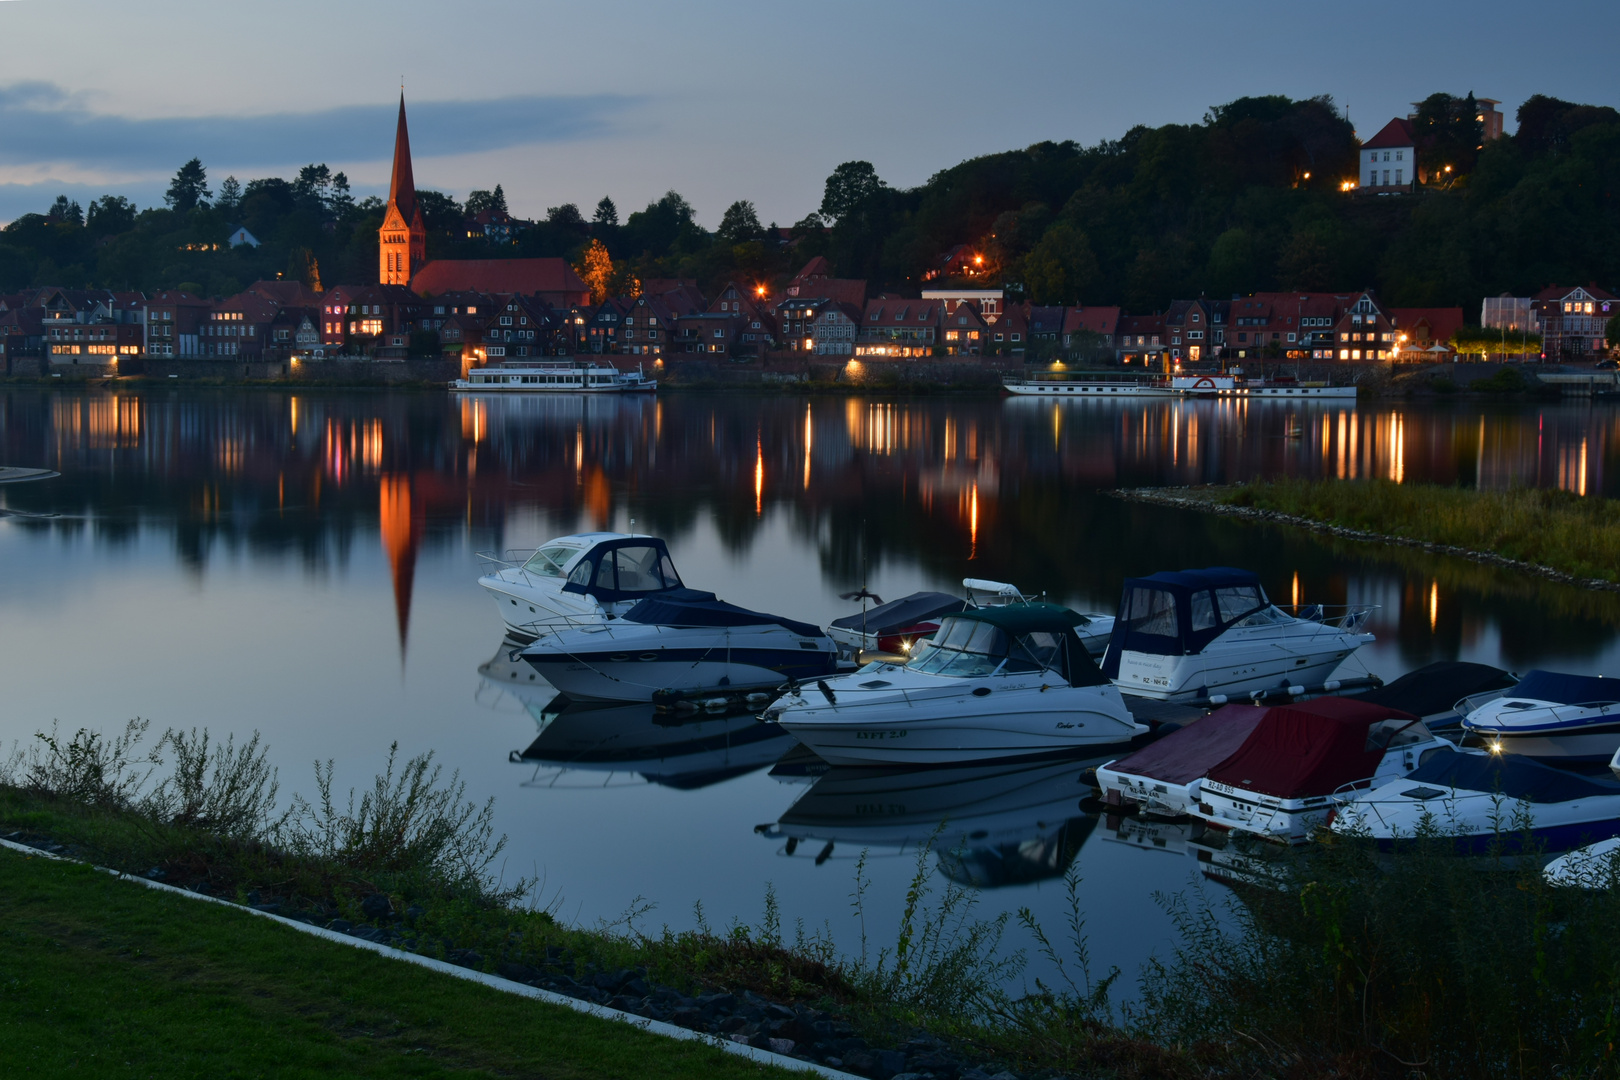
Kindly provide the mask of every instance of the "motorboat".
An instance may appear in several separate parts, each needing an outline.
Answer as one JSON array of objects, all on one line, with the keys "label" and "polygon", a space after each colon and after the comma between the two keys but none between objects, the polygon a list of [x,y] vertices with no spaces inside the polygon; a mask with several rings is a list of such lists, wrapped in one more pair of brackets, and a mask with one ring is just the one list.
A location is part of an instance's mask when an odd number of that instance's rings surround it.
[{"label": "motorboat", "polygon": [[643,599],[684,588],[663,540],[650,536],[612,532],[591,532],[558,537],[534,549],[478,556],[494,567],[477,582],[495,599],[509,634],[521,642],[532,641],[547,624],[592,625],[618,618]]},{"label": "motorboat", "polygon": [[1452,839],[1463,853],[1514,852],[1522,849],[1526,834],[1544,851],[1563,851],[1620,836],[1620,783],[1613,779],[1586,776],[1556,768],[1523,755],[1454,750],[1434,755],[1405,777],[1393,778],[1346,799],[1337,807],[1331,825],[1332,832],[1370,838],[1386,849],[1410,842],[1425,834]]},{"label": "motorboat", "polygon": [[1555,885],[1589,889],[1611,889],[1620,883],[1620,838],[1612,837],[1577,849],[1552,860],[1542,871],[1545,880]]},{"label": "motorboat", "polygon": [[1532,669],[1510,691],[1470,711],[1462,722],[1465,733],[1481,738],[1492,751],[1568,763],[1609,761],[1620,748],[1620,679],[1573,675]]},{"label": "motorboat", "polygon": [[1158,574],[1126,581],[1103,666],[1104,673],[1124,692],[1161,701],[1218,705],[1246,698],[1290,697],[1374,685],[1376,679],[1330,679],[1343,660],[1375,638],[1361,630],[1372,608],[1350,607],[1330,610],[1315,604],[1291,614],[1270,603],[1255,574],[1241,569],[1211,568]]},{"label": "motorboat", "polygon": [[1459,728],[1465,715],[1488,702],[1500,698],[1518,683],[1517,676],[1489,665],[1459,661],[1440,661],[1414,670],[1384,685],[1357,695],[1358,699],[1417,715],[1431,731],[1444,731]]},{"label": "motorboat", "polygon": [[1269,709],[1236,750],[1209,770],[1201,782],[1193,814],[1215,828],[1239,831],[1286,843],[1303,843],[1337,805],[1335,797],[1411,773],[1434,754],[1451,754],[1454,745],[1433,735],[1416,716],[1352,698],[1323,697]]},{"label": "motorboat", "polygon": [[658,381],[646,377],[638,363],[635,371],[622,371],[611,365],[589,360],[563,359],[559,360],[508,361],[470,369],[465,377],[452,381],[451,388],[457,391],[508,393],[613,393],[654,392]]},{"label": "motorboat", "polygon": [[979,889],[1062,877],[1097,818],[1079,811],[1079,803],[1088,792],[1078,762],[1070,760],[927,768],[832,768],[820,777],[773,823],[756,827],[756,832],[781,844],[777,851],[785,857],[804,851],[823,864],[840,849],[852,854],[873,850],[897,854],[930,845],[942,874],[951,880]]},{"label": "motorboat", "polygon": [[1149,732],[1131,717],[1118,690],[1101,675],[1075,630],[1082,616],[1058,605],[1035,602],[969,609],[942,618],[935,637],[915,647],[906,663],[873,662],[850,674],[799,685],[766,711],[763,718],[779,723],[824,760],[836,765],[952,764],[1052,754],[1099,753]]},{"label": "motorboat", "polygon": [[1205,775],[1239,748],[1269,710],[1263,706],[1228,704],[1120,759],[1098,766],[1095,776],[1105,802],[1117,806],[1132,808],[1153,816],[1173,818],[1191,814],[1197,805],[1199,788]]},{"label": "motorboat", "polygon": [[711,593],[677,588],[663,591],[638,602],[620,617],[592,624],[547,627],[519,654],[548,682],[571,699],[670,703],[711,693],[730,694],[774,690],[797,680],[818,679],[835,673],[838,663],[837,647],[818,626],[731,605]]},{"label": "motorboat", "polygon": [[[903,658],[920,640],[931,636],[938,630],[940,617],[972,607],[986,607],[1028,603],[1029,599],[1013,584],[977,578],[963,578],[964,598],[936,591],[920,591],[834,621],[827,626],[827,633],[851,654],[884,654]],[[1092,656],[1100,656],[1107,647],[1115,619],[1105,613],[1082,613],[1074,629]],[[865,600],[874,597],[863,588],[847,597]]]},{"label": "motorboat", "polygon": [[555,694],[551,703],[534,713],[538,733],[527,748],[511,753],[510,761],[535,765],[535,773],[524,787],[615,786],[623,782],[642,782],[683,790],[698,789],[770,766],[792,741],[781,731],[758,723],[751,714],[702,715],[674,724],[648,704],[575,703]]}]

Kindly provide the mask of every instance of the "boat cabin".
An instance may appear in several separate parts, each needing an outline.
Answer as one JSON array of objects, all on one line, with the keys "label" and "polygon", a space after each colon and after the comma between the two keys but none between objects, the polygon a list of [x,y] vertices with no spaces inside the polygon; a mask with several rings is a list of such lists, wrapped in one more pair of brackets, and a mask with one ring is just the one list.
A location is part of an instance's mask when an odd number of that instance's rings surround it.
[{"label": "boat cabin", "polygon": [[560,538],[538,549],[523,565],[524,572],[540,577],[565,578],[561,591],[587,595],[604,604],[645,598],[650,595],[685,587],[674,567],[663,540],[652,537],[617,534],[595,534],[611,538],[596,541],[590,535]]},{"label": "boat cabin", "polygon": [[1084,617],[1064,607],[1046,603],[1029,603],[967,610],[941,618],[939,629],[931,640],[919,643],[905,667],[909,671],[963,678],[1030,673],[1051,672],[1073,687],[1105,685],[1106,681],[1073,629],[1084,621]]},{"label": "boat cabin", "polygon": [[1124,651],[1173,656],[1196,655],[1229,628],[1292,620],[1271,605],[1255,574],[1238,568],[1216,568],[1162,573],[1126,580],[1104,669],[1118,675],[1119,654]]}]

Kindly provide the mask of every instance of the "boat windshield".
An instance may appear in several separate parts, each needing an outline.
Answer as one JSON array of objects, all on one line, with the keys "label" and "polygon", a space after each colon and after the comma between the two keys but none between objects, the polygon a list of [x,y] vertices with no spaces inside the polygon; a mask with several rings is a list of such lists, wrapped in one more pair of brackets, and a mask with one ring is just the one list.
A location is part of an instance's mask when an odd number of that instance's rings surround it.
[{"label": "boat windshield", "polygon": [[539,576],[557,578],[564,576],[563,569],[569,560],[574,557],[578,549],[564,546],[554,546],[539,549],[524,563],[522,569],[527,572]]},{"label": "boat windshield", "polygon": [[668,555],[659,545],[623,545],[602,553],[601,557],[582,560],[569,576],[570,583],[588,589],[605,590],[615,593],[652,593],[682,587],[682,583]]},{"label": "boat windshield", "polygon": [[965,619],[945,618],[933,639],[921,645],[906,665],[908,669],[924,673],[968,678],[991,675],[1000,669],[1006,672],[1038,672],[1053,666],[1061,655],[1061,643],[1055,633],[1045,631],[1013,636],[986,622]]}]

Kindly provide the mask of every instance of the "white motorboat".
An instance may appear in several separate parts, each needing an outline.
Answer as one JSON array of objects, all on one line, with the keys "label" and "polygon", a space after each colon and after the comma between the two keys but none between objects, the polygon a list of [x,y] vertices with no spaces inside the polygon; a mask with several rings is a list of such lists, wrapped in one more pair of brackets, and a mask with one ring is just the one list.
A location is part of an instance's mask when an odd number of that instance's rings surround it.
[{"label": "white motorboat", "polygon": [[1317,826],[1325,823],[1342,795],[1406,775],[1437,754],[1451,755],[1455,746],[1434,736],[1416,716],[1352,698],[1324,697],[1269,709],[1239,747],[1204,775],[1193,814],[1215,828],[1239,831],[1286,843],[1303,843]]},{"label": "white motorboat", "polygon": [[643,600],[616,619],[593,624],[545,627],[520,654],[546,681],[573,700],[657,702],[716,693],[775,690],[795,680],[820,678],[834,673],[838,664],[837,648],[819,627],[743,608],[716,599],[712,593],[682,589],[665,591]]},{"label": "white motorboat", "polygon": [[1452,731],[1460,726],[1465,715],[1484,704],[1503,696],[1519,681],[1516,675],[1495,667],[1464,661],[1438,661],[1414,670],[1382,686],[1357,695],[1358,700],[1379,704],[1418,716],[1431,731]]},{"label": "white motorboat", "polygon": [[617,618],[648,597],[684,588],[670,558],[664,541],[654,537],[613,532],[593,532],[558,537],[531,551],[508,552],[504,557],[482,552],[478,556],[495,567],[477,582],[495,599],[509,633],[520,641],[531,641],[544,629],[554,624],[593,625]]},{"label": "white motorboat", "polygon": [[1123,744],[1149,730],[1132,719],[1117,689],[1102,677],[1075,630],[1082,616],[1054,604],[1026,603],[966,610],[943,618],[934,638],[915,647],[907,663],[872,662],[852,674],[799,686],[765,712],[765,718],[779,723],[823,759],[834,764],[950,764],[1102,749]]},{"label": "white motorboat", "polygon": [[1620,884],[1620,838],[1613,837],[1577,849],[1552,860],[1543,870],[1543,876],[1550,884],[1587,889],[1610,889]]},{"label": "white motorboat", "polygon": [[[938,630],[940,617],[967,609],[1029,603],[1029,599],[1013,584],[965,577],[962,581],[965,597],[930,591],[920,591],[862,612],[835,620],[827,626],[827,633],[854,656],[860,653],[879,653],[903,657],[921,640],[932,636]],[[1092,656],[1100,656],[1107,647],[1115,617],[1099,613],[1082,613],[1074,629]],[[845,598],[877,599],[864,589]]]},{"label": "white motorboat", "polygon": [[1330,679],[1343,660],[1374,637],[1360,630],[1371,608],[1345,608],[1330,615],[1320,605],[1302,609],[1302,616],[1291,615],[1269,602],[1255,574],[1231,567],[1160,573],[1126,582],[1102,671],[1124,692],[1167,702],[1221,704],[1234,700],[1328,692],[1376,683],[1371,679]]},{"label": "white motorboat", "polygon": [[1607,762],[1620,750],[1620,680],[1531,670],[1510,691],[1473,709],[1462,719],[1465,732],[1483,739],[1488,747],[1497,752],[1563,762]]},{"label": "white motorboat", "polygon": [[899,853],[930,844],[945,877],[980,889],[1062,876],[1097,820],[1078,808],[1087,791],[1078,762],[1066,760],[931,768],[833,768],[819,777],[776,822],[755,828],[765,838],[784,841],[778,853],[790,856],[801,850],[813,851],[818,865],[833,856],[836,846],[851,854],[874,849]]},{"label": "white motorboat", "polygon": [[562,360],[509,361],[471,369],[465,378],[455,380],[450,386],[457,391],[512,393],[610,393],[651,392],[656,390],[656,380],[645,377],[639,364],[633,373],[591,360],[560,359]]},{"label": "white motorboat", "polygon": [[1240,747],[1268,710],[1263,706],[1228,704],[1131,754],[1097,767],[1096,780],[1107,804],[1135,808],[1152,816],[1172,818],[1190,814],[1197,806],[1199,789],[1205,775]]},{"label": "white motorboat", "polygon": [[1433,756],[1406,776],[1381,783],[1342,802],[1330,823],[1332,831],[1374,839],[1385,849],[1409,843],[1424,833],[1453,840],[1462,853],[1484,854],[1494,849],[1512,853],[1521,849],[1526,833],[1544,851],[1566,851],[1620,835],[1620,781],[1581,775],[1552,767],[1523,755],[1454,750]]}]

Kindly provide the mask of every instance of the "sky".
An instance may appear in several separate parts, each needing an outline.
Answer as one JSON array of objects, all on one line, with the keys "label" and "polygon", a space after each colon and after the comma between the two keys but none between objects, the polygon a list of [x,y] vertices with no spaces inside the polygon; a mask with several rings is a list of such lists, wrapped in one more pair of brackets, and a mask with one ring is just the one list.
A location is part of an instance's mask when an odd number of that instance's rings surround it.
[{"label": "sky", "polygon": [[530,218],[570,201],[587,212],[606,194],[624,215],[672,189],[684,194],[710,229],[734,199],[751,199],[763,220],[791,224],[819,205],[824,178],[842,161],[870,160],[888,183],[905,188],[967,158],[1051,139],[1094,144],[1138,124],[1197,123],[1209,107],[1248,94],[1333,95],[1365,138],[1436,90],[1500,99],[1507,117],[1531,93],[1620,107],[1611,49],[1620,36],[1620,3],[1582,0],[1547,9],[1495,0],[1338,4],[1236,0],[1219,5],[1172,0],[964,3],[953,0],[820,0],[814,5],[706,0],[558,4],[540,0],[282,0],[250,5],[154,0],[0,0],[0,40],[8,43],[0,80],[0,221],[45,208],[62,192],[83,203],[108,191],[155,205],[179,164],[200,156],[211,180],[293,174],[300,165],[320,161],[346,173],[358,195],[385,193],[398,93],[404,80],[417,184],[455,194],[502,185],[513,213]]}]

